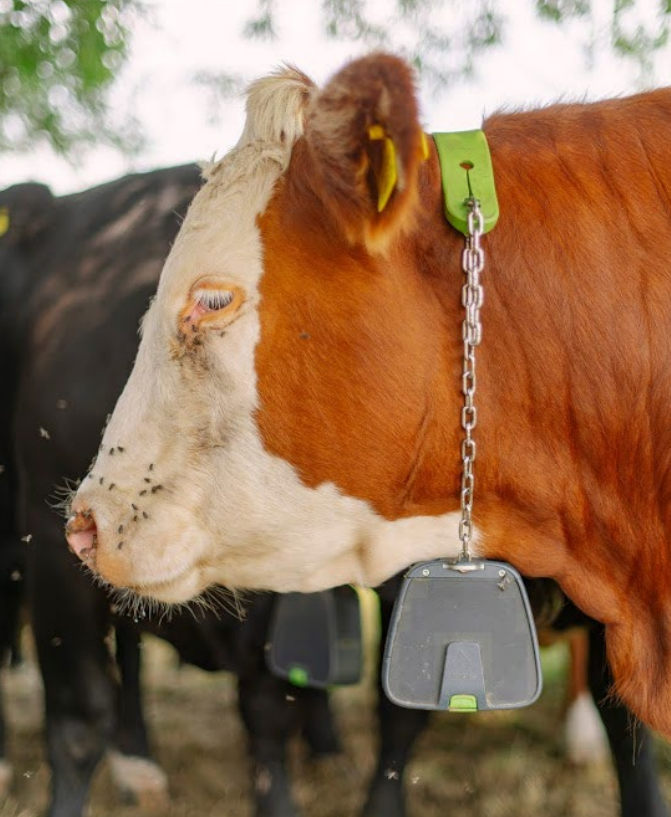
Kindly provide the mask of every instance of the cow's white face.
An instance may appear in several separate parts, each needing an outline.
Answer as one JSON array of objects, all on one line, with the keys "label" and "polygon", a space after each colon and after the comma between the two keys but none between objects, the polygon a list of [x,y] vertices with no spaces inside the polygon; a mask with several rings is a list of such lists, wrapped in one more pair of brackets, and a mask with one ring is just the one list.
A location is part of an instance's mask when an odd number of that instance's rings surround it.
[{"label": "cow's white face", "polygon": [[[207,171],[208,180],[194,201],[163,270],[157,294],[143,322],[141,343],[134,369],[107,427],[96,462],[73,502],[72,547],[87,551],[91,566],[107,581],[164,601],[183,601],[216,583],[234,587],[311,591],[344,583],[377,584],[420,557],[454,555],[458,552],[457,514],[415,511],[387,512],[366,489],[351,488],[334,473],[309,473],[300,457],[287,456],[278,443],[286,429],[278,427],[277,440],[260,429],[259,418],[280,391],[273,386],[289,363],[281,345],[270,365],[259,363],[259,344],[266,362],[282,320],[300,311],[301,287],[275,299],[264,292],[268,249],[274,240],[263,233],[261,223],[303,129],[304,106],[312,89],[301,75],[289,71],[282,80],[274,78],[252,89],[247,127],[237,149]],[[368,457],[381,459],[375,426],[371,426]],[[294,422],[303,405],[300,398],[285,410]],[[285,235],[290,252],[297,244],[296,236]],[[260,377],[271,400],[260,398]],[[324,414],[327,437],[333,428]]]}]

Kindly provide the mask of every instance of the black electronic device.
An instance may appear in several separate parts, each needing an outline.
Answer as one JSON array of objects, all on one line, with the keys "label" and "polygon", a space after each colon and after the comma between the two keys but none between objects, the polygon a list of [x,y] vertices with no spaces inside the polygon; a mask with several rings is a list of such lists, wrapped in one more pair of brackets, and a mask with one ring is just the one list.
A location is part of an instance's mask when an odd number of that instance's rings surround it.
[{"label": "black electronic device", "polygon": [[385,649],[382,681],[387,696],[395,703],[404,707],[468,712],[522,707],[535,702],[542,688],[542,677],[535,625],[521,576],[510,564],[474,559],[461,561],[435,560],[414,565],[406,575],[396,601]]}]

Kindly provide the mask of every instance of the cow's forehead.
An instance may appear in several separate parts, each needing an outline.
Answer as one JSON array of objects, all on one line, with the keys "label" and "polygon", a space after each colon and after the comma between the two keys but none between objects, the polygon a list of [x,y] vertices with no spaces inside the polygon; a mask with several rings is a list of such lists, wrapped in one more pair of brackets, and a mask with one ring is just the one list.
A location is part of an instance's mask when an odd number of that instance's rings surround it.
[{"label": "cow's forehead", "polygon": [[203,174],[206,182],[193,201],[166,265],[161,282],[161,291],[167,294],[180,295],[199,278],[210,275],[222,277],[249,290],[256,286],[260,273],[261,252],[257,220],[266,208],[276,182],[288,166],[293,146],[303,133],[304,113],[313,84],[302,74],[292,69],[286,69],[251,85],[247,97],[247,119],[243,133],[237,145],[223,159],[203,166]]},{"label": "cow's forehead", "polygon": [[260,271],[261,249],[257,218],[265,209],[279,174],[274,167],[266,167],[249,174],[243,182],[226,189],[206,189],[213,183],[209,181],[192,204],[164,268],[159,291],[182,299],[196,281],[204,277],[216,277],[227,283],[239,285],[249,292],[257,284]]}]

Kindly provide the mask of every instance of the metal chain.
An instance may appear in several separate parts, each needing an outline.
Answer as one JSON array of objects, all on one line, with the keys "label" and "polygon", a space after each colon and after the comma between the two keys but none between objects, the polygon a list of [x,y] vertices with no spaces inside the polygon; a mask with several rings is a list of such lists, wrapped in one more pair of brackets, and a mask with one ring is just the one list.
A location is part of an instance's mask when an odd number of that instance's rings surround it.
[{"label": "metal chain", "polygon": [[476,375],[475,349],[481,342],[482,332],[480,313],[484,295],[480,279],[484,266],[484,252],[479,243],[484,231],[484,221],[480,208],[480,202],[472,196],[465,202],[469,210],[467,242],[462,254],[462,268],[466,278],[462,291],[462,302],[465,312],[462,335],[464,349],[462,387],[464,402],[461,414],[461,424],[465,434],[461,447],[462,467],[461,492],[460,496],[461,516],[459,527],[459,536],[462,546],[460,558],[469,561],[471,557],[469,548],[473,532],[472,513],[474,489],[474,464],[476,457],[476,444],[472,434],[477,424],[477,410],[475,405]]}]

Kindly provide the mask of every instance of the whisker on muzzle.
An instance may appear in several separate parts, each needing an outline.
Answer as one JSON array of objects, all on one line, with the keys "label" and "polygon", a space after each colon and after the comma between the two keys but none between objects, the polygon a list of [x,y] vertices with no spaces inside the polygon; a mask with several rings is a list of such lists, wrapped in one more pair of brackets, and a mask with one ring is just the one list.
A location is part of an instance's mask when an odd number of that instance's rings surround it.
[{"label": "whisker on muzzle", "polygon": [[70,515],[70,510],[73,500],[82,481],[63,478],[63,483],[59,485],[54,486],[46,501],[50,509],[67,519]]}]

